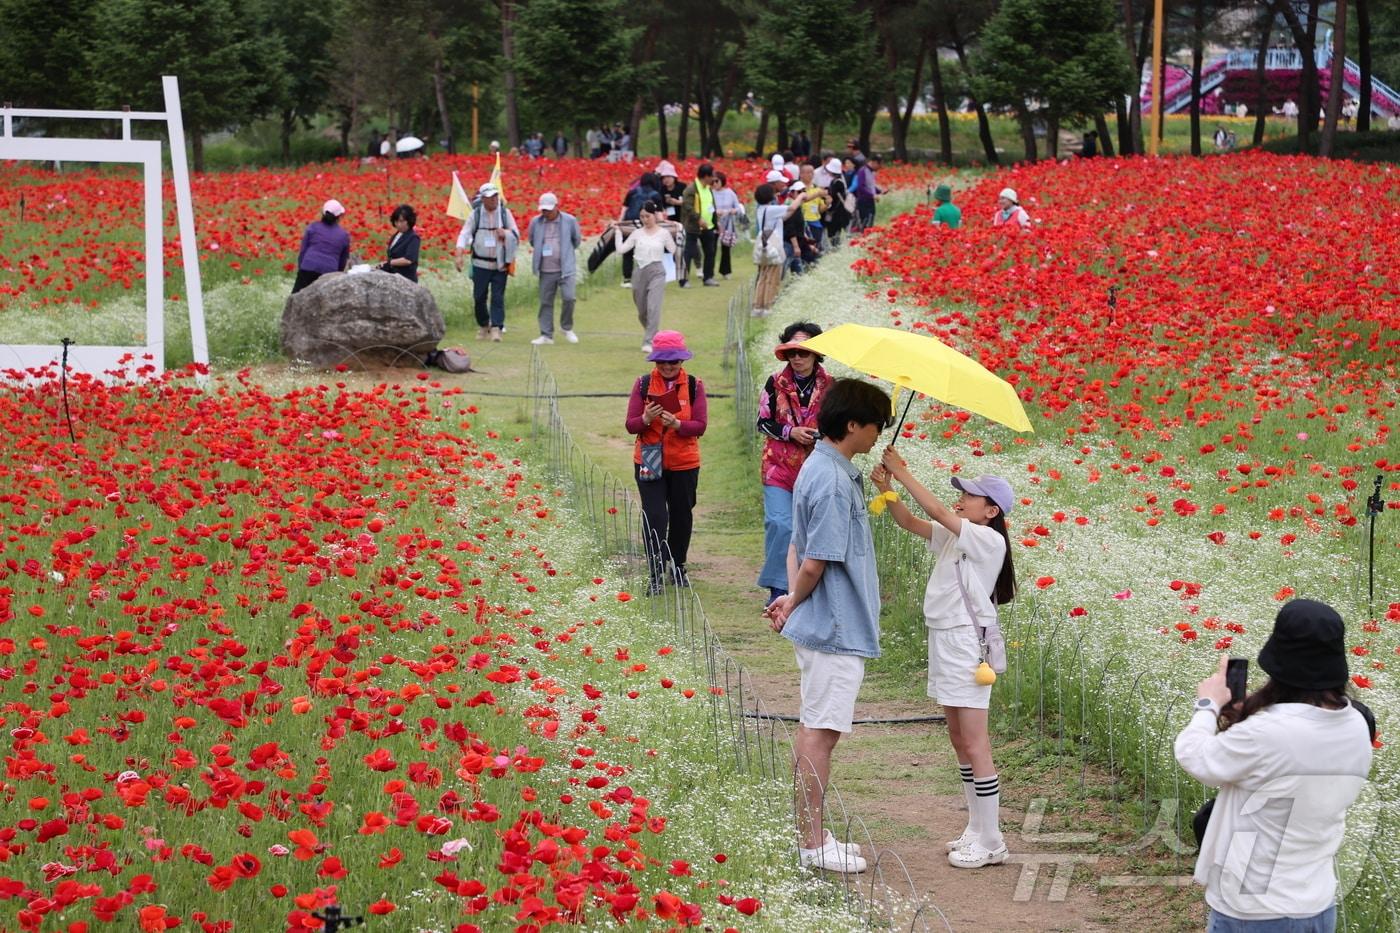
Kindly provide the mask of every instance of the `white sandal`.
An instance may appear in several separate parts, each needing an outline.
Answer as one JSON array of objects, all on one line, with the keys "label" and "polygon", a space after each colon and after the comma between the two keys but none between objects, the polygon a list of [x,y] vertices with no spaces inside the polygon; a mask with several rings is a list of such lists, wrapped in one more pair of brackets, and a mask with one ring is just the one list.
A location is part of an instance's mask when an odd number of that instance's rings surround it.
[{"label": "white sandal", "polygon": [[951,852],[966,848],[970,845],[977,841],[978,837],[971,832],[970,829],[965,829],[959,837],[946,843],[947,851]]},{"label": "white sandal", "polygon": [[950,852],[948,858],[949,864],[956,868],[972,869],[1005,863],[1009,855],[1008,849],[1004,844],[995,850],[988,850],[978,842],[973,842],[966,848]]}]

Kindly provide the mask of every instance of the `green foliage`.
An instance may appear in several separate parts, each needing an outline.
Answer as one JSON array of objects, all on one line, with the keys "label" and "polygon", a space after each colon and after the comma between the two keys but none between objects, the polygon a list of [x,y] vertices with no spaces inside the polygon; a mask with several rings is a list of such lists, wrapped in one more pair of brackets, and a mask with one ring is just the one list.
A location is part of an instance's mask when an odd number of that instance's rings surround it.
[{"label": "green foliage", "polygon": [[973,58],[974,89],[985,102],[1015,108],[1019,113],[1028,114],[1028,101],[1039,101],[1053,123],[1087,121],[1113,107],[1117,96],[1131,92],[1131,70],[1111,5],[1105,0],[1005,0],[981,33],[979,48]]},{"label": "green foliage", "polygon": [[138,109],[160,109],[162,74],[178,75],[184,120],[193,135],[228,127],[269,110],[283,89],[287,67],[280,40],[259,30],[250,4],[237,0],[100,0],[93,13],[96,36],[90,54],[96,105],[110,107],[129,104]]},{"label": "green foliage", "polygon": [[520,11],[515,30],[516,45],[515,64],[524,90],[531,96],[533,114],[550,127],[572,127],[576,134],[586,125],[614,119],[620,107],[630,105],[650,70],[632,63],[632,50],[641,30],[631,26],[622,0],[533,0]]},{"label": "green foliage", "polygon": [[92,5],[81,0],[0,0],[0,97],[20,107],[77,109],[89,107],[87,64],[85,58],[85,38],[90,32]]},{"label": "green foliage", "polygon": [[792,116],[804,117],[815,126],[852,114],[869,94],[879,95],[883,83],[875,50],[875,32],[869,11],[858,9],[851,0],[795,0],[780,6],[764,8],[751,34],[743,56],[747,76],[758,100],[766,106]]}]

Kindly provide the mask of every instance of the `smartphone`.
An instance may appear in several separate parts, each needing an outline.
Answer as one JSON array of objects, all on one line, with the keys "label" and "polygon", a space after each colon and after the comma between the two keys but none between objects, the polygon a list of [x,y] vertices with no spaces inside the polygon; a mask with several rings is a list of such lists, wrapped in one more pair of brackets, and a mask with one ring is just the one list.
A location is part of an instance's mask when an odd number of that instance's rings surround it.
[{"label": "smartphone", "polygon": [[1231,693],[1231,702],[1238,702],[1244,699],[1247,693],[1248,659],[1231,657],[1227,662],[1226,675],[1226,684]]}]

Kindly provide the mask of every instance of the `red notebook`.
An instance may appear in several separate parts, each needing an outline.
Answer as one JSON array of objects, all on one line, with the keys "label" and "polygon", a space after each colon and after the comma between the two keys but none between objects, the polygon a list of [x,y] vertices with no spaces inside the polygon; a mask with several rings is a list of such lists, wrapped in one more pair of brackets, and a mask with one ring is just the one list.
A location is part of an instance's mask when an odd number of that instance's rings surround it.
[{"label": "red notebook", "polygon": [[649,393],[647,397],[649,402],[657,404],[665,410],[673,414],[678,414],[680,410],[679,387],[678,385],[661,395],[654,395]]}]

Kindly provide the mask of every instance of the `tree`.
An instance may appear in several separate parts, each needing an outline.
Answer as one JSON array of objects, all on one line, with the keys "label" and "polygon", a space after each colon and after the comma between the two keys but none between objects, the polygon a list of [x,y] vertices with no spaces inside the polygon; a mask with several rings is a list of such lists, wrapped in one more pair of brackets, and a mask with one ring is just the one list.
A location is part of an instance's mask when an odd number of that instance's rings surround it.
[{"label": "tree", "polygon": [[515,15],[515,66],[523,88],[531,97],[534,115],[555,126],[570,126],[576,140],[584,135],[585,127],[606,120],[634,99],[637,86],[645,83],[648,69],[634,65],[631,51],[642,30],[629,26],[623,0],[533,0]]},{"label": "tree", "polygon": [[238,0],[101,0],[94,12],[94,45],[90,59],[98,105],[112,107],[130,103],[135,109],[160,109],[162,74],[178,75],[183,118],[191,140],[194,170],[203,171],[203,137],[206,133],[238,125],[268,113],[278,99],[286,72],[284,54],[276,37],[262,34],[246,4]]},{"label": "tree", "polygon": [[1028,159],[1035,159],[1033,115],[1042,109],[1048,125],[1047,148],[1055,156],[1058,130],[1062,123],[1087,122],[1099,116],[1132,87],[1130,66],[1116,30],[1114,13],[1106,0],[1006,0],[983,30],[980,47],[974,56],[975,86],[985,101],[1011,107],[1020,119]]},{"label": "tree", "polygon": [[826,122],[854,113],[868,97],[880,101],[882,85],[877,75],[882,67],[876,56],[875,33],[869,13],[857,9],[851,0],[791,0],[783,5],[764,7],[750,32],[742,59],[756,100],[778,116],[780,149],[788,141],[782,138],[789,115],[807,119],[818,149]]},{"label": "tree", "polygon": [[0,0],[0,77],[0,96],[18,107],[54,109],[91,109],[93,104],[90,74],[86,57],[92,18],[92,4],[81,0]]},{"label": "tree", "polygon": [[298,125],[309,129],[313,117],[322,110],[330,94],[330,77],[334,63],[331,56],[331,43],[335,22],[344,15],[344,4],[333,0],[263,0],[259,18],[264,31],[278,37],[288,65],[285,77],[279,89],[276,104],[280,119],[281,154],[284,162],[291,162],[291,138]]}]

